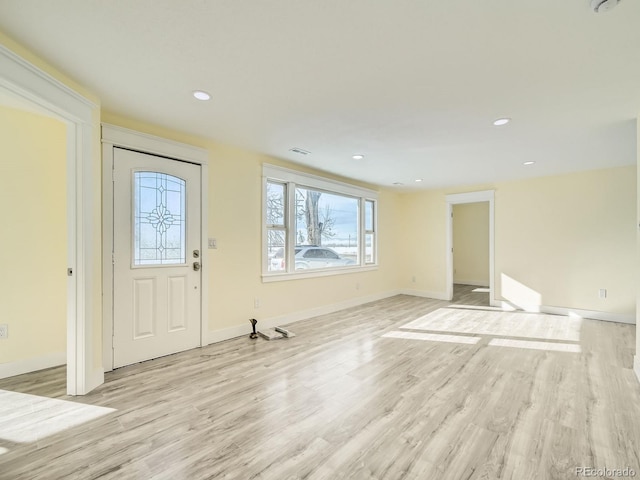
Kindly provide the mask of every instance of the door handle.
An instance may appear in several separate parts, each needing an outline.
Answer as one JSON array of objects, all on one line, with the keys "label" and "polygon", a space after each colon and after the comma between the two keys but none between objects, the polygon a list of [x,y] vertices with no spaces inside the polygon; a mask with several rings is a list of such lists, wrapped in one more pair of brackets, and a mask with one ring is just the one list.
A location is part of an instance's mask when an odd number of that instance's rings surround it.
[{"label": "door handle", "polygon": [[199,271],[201,269],[201,265],[200,262],[194,262],[193,265],[193,270],[195,271]]}]

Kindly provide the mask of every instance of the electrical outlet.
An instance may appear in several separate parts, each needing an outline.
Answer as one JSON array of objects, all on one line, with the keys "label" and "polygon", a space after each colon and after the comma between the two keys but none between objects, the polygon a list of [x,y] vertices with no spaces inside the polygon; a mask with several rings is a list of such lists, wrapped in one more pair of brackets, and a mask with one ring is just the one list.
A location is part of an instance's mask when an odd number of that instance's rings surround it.
[{"label": "electrical outlet", "polygon": [[254,308],[256,309],[260,308],[261,304],[261,302],[259,298],[255,298],[254,301]]},{"label": "electrical outlet", "polygon": [[599,298],[603,299],[607,298],[607,290],[605,289],[599,289],[598,295],[599,293]]},{"label": "electrical outlet", "polygon": [[415,283],[416,281],[416,277],[414,276],[412,276],[412,283]]},{"label": "electrical outlet", "polygon": [[358,282],[356,282],[356,290],[359,290],[360,288],[360,283]]},{"label": "electrical outlet", "polygon": [[6,324],[0,324],[0,339],[4,339],[8,338],[8,325]]}]

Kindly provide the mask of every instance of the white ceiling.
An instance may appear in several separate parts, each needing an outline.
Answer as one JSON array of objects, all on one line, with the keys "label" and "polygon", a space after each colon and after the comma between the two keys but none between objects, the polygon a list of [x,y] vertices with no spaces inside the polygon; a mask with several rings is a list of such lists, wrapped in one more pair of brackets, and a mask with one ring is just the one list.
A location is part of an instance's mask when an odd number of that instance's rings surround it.
[{"label": "white ceiling", "polygon": [[[100,96],[104,109],[147,122],[243,147],[378,185],[405,184],[404,188],[428,188],[475,184],[636,163],[636,119],[640,113],[640,0],[624,0],[611,12],[594,14],[587,0],[113,0],[0,0],[0,29]],[[190,95],[194,89],[204,89],[214,96],[210,102],[199,102]],[[494,127],[491,121],[504,115],[514,120],[505,127]],[[294,146],[313,152],[305,158],[288,150]],[[366,159],[354,161],[352,154],[363,153]],[[537,162],[531,167],[522,166],[529,159]]]}]

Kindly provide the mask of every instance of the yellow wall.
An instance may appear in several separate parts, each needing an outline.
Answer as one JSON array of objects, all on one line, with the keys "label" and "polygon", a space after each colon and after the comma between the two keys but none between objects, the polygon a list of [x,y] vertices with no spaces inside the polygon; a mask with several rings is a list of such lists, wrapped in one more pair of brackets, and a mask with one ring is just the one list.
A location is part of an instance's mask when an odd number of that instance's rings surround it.
[{"label": "yellow wall", "polygon": [[[635,254],[636,182],[636,167],[622,167],[511,183],[500,186],[496,192],[496,277],[497,291],[504,293],[507,276],[540,294],[542,305],[546,305],[629,314],[635,313],[634,293],[635,277],[633,259]],[[600,299],[597,292],[601,288],[607,289],[607,299]],[[517,298],[506,298],[517,304]]]},{"label": "yellow wall", "polygon": [[0,204],[2,208],[2,233],[0,239],[0,323],[9,324],[9,338],[0,342],[0,363],[4,363],[52,354],[66,354],[67,237],[66,190],[66,127],[63,123],[48,117],[0,106]]},{"label": "yellow wall", "polygon": [[428,296],[444,296],[446,292],[446,208],[444,192],[434,190],[402,195],[400,201],[400,214],[401,228],[397,235],[402,238],[401,248],[397,250],[397,262],[400,268],[400,288],[409,289]]},{"label": "yellow wall", "polygon": [[[209,330],[214,331],[245,324],[250,332],[249,318],[269,319],[350,301],[355,297],[365,297],[394,291],[398,285],[397,266],[394,256],[401,240],[397,233],[397,213],[399,209],[399,194],[381,190],[378,217],[380,236],[378,240],[380,269],[372,271],[290,281],[263,283],[261,276],[262,163],[274,164],[312,173],[321,173],[311,169],[245,150],[182,134],[104,112],[102,120],[108,123],[206,148],[209,153],[209,229],[207,236],[217,238],[217,249],[206,251],[206,270],[209,276],[210,289],[207,293],[209,301]],[[323,174],[353,184],[368,185]],[[260,299],[261,308],[254,308],[254,299]]]},{"label": "yellow wall", "polygon": [[[635,313],[635,272],[633,267],[635,255],[636,166],[631,166],[473,187],[405,194],[401,200],[404,210],[403,225],[408,233],[404,256],[401,260],[403,287],[443,295],[446,291],[446,194],[495,189],[495,265],[497,298],[502,298],[504,274],[519,283],[521,291],[527,292],[525,303],[530,303],[530,297],[538,295],[541,305],[627,314]],[[597,298],[600,287],[609,290],[607,299]],[[510,288],[518,285],[506,278]],[[414,274],[418,281],[412,284],[411,278]]]},{"label": "yellow wall", "polygon": [[489,286],[489,202],[474,203],[453,205],[453,249],[454,283],[484,286]]},{"label": "yellow wall", "polygon": [[[392,207],[395,195],[383,193],[379,215],[380,230],[386,233],[379,241],[381,268],[377,271],[292,281],[263,283],[261,279],[261,258],[262,162],[281,163],[275,159],[231,148],[209,148],[212,153],[210,168],[209,236],[217,239],[218,249],[208,251],[211,266],[209,270],[211,289],[209,293],[210,319],[210,329],[215,330],[245,323],[252,317],[259,319],[277,317],[298,311],[331,305],[351,299],[355,296],[365,296],[394,290],[395,266],[392,257],[395,239],[392,234],[394,218]],[[260,298],[261,307],[255,310],[253,301]]]}]

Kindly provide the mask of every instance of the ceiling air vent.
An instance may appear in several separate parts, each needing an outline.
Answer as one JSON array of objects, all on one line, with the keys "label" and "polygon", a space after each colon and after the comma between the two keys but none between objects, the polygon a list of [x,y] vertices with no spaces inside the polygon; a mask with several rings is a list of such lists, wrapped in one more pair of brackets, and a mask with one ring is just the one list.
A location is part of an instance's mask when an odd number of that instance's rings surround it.
[{"label": "ceiling air vent", "polygon": [[309,155],[311,152],[305,150],[297,147],[293,147],[295,148],[291,148],[289,151],[302,155]]},{"label": "ceiling air vent", "polygon": [[593,11],[597,13],[605,12],[614,8],[621,0],[590,0],[590,4]]}]

